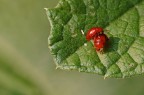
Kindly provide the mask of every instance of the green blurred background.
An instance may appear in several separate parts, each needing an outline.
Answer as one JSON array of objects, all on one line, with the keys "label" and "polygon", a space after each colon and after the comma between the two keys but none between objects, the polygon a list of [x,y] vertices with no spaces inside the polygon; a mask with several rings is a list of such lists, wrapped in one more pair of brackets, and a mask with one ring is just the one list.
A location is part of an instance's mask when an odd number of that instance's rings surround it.
[{"label": "green blurred background", "polygon": [[44,8],[52,8],[56,6],[59,0],[0,0],[0,95],[144,95],[144,85],[143,80],[144,80],[143,76],[137,76],[132,78],[122,79],[103,79],[103,77],[98,75],[85,73],[80,73],[76,71],[70,71],[56,70],[54,62],[47,45],[47,38],[49,34],[50,30],[50,25],[47,19]]}]

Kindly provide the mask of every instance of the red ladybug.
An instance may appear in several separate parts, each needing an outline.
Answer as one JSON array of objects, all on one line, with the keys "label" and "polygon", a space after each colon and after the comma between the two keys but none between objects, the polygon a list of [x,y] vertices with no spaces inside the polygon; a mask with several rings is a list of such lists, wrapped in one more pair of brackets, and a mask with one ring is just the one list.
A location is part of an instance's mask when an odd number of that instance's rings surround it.
[{"label": "red ladybug", "polygon": [[100,35],[98,34],[103,34],[103,28],[99,27],[95,27],[91,28],[88,32],[87,31],[86,38],[88,41],[92,39],[96,36]]},{"label": "red ladybug", "polygon": [[101,53],[103,53],[103,50],[106,45],[106,43],[107,43],[109,39],[108,38],[105,34],[99,34],[99,35],[94,37],[94,46],[98,52],[99,51]]}]

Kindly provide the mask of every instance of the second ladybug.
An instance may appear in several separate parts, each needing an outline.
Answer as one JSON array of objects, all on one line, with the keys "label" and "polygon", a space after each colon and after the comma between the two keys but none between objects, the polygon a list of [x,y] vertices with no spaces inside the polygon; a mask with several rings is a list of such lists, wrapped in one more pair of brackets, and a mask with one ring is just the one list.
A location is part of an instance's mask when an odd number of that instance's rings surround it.
[{"label": "second ladybug", "polygon": [[103,51],[109,39],[108,38],[105,34],[101,34],[99,35],[94,37],[94,45],[95,49],[101,53],[105,52]]}]

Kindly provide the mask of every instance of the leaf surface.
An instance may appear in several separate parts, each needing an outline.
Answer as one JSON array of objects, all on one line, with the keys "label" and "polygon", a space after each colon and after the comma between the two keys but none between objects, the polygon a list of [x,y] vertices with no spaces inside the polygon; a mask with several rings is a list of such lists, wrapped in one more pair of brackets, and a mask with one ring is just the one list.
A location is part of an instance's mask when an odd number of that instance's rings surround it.
[{"label": "leaf surface", "polygon": [[[144,0],[61,0],[56,8],[46,10],[51,26],[51,32],[49,38],[49,47],[51,51],[54,56],[56,62],[57,68],[71,70],[77,70],[81,72],[86,72],[99,74],[105,77],[111,77],[120,78],[129,77],[135,75],[143,74],[144,70],[144,13]],[[109,30],[109,32],[105,32],[108,36],[110,38],[109,45],[106,49],[104,54],[99,53],[94,49],[93,42],[87,42],[84,35],[81,33],[81,29],[86,34],[89,29],[96,26],[103,27],[104,29]]]}]

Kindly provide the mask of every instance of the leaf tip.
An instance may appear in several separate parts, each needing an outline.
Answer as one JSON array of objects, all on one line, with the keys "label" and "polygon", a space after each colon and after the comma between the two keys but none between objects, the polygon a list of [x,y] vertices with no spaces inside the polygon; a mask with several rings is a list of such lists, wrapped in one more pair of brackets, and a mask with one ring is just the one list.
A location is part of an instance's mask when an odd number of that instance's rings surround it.
[{"label": "leaf tip", "polygon": [[55,70],[56,68],[56,71],[59,67],[60,66],[56,66]]},{"label": "leaf tip", "polygon": [[105,78],[110,77],[121,78],[123,76],[121,71],[119,67],[115,64],[111,66],[107,71],[104,77]]},{"label": "leaf tip", "polygon": [[45,11],[48,11],[48,8],[44,8]]},{"label": "leaf tip", "polygon": [[104,80],[108,78],[110,76],[106,74],[105,76],[104,74]]}]

